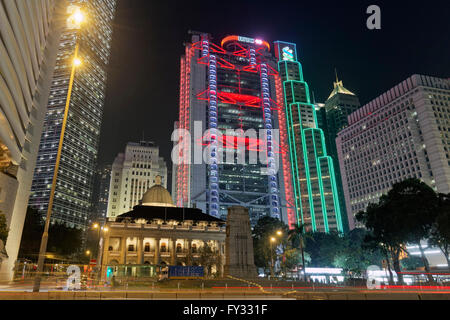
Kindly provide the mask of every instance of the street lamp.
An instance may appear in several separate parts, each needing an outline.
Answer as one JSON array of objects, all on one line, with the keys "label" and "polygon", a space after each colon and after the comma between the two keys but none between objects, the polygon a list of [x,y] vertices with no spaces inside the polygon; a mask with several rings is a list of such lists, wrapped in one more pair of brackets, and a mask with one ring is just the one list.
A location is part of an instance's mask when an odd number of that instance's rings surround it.
[{"label": "street lamp", "polygon": [[273,245],[277,240],[277,235],[278,237],[282,236],[283,232],[281,230],[277,230],[275,235],[271,237],[270,238],[270,242],[271,260],[271,275],[273,278],[274,274],[274,266],[273,249]]},{"label": "street lamp", "polygon": [[88,251],[87,249],[86,254],[87,255],[89,256],[89,264],[90,262],[92,257],[92,253],[89,249]]},{"label": "street lamp", "polygon": [[98,223],[94,223],[92,227],[94,228],[92,229],[97,229],[97,240],[98,238],[97,247],[97,263],[98,273],[98,277],[100,277],[102,256],[102,252],[103,236],[102,238],[100,232],[103,231],[103,233],[107,233],[109,231],[108,227],[104,226],[100,226],[100,224]]},{"label": "street lamp", "polygon": [[271,237],[270,240],[270,244],[271,260],[271,277],[275,276],[274,275],[274,267],[273,250],[273,244],[276,240],[276,238],[275,237]]},{"label": "street lamp", "polygon": [[[71,96],[76,68],[80,66],[82,63],[78,56],[79,47],[79,43],[76,42],[74,54],[74,58],[72,62],[72,67],[66,101],[64,116],[61,131],[59,145],[54,169],[54,173],[52,183],[46,217],[44,231],[42,236],[35,279],[34,278],[33,292],[39,292],[41,279],[41,273],[43,270],[48,240],[48,234],[56,188],[56,184],[62,152],[64,137],[68,119]],[[67,11],[70,15],[67,21],[67,27],[70,29],[80,29],[85,19],[82,11],[77,6],[69,6]]]}]

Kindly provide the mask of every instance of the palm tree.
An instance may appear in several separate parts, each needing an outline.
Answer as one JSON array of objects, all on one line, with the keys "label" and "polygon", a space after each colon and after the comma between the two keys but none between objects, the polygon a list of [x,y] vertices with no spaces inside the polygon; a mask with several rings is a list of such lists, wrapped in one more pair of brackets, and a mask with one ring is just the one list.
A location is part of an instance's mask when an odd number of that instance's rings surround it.
[{"label": "palm tree", "polygon": [[305,239],[311,236],[305,235],[306,227],[310,225],[309,223],[305,224],[300,223],[294,227],[294,229],[289,230],[288,235],[288,240],[291,241],[292,245],[294,248],[299,247],[301,252],[302,260],[302,268],[304,276],[304,280],[306,283],[306,270],[304,254]]}]

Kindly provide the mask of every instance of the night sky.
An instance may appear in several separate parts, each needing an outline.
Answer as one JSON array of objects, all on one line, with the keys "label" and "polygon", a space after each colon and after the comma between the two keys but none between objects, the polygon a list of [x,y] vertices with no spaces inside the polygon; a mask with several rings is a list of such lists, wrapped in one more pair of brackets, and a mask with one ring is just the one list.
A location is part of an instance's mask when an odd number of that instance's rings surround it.
[{"label": "night sky", "polygon": [[[170,140],[174,122],[178,119],[180,55],[184,52],[183,42],[189,41],[188,30],[207,32],[214,36],[214,42],[218,44],[224,36],[231,34],[264,39],[271,43],[280,40],[297,43],[298,57],[302,63],[305,79],[314,93],[317,102],[324,102],[333,88],[335,67],[345,87],[358,95],[363,105],[414,73],[449,78],[450,74],[450,7],[447,1],[344,1],[299,0],[294,1],[186,1],[152,0],[119,0],[115,23],[109,74],[100,145],[99,164],[112,163],[117,153],[123,152],[127,141],[141,141],[144,132],[145,138],[158,144],[170,171],[172,166],[170,158],[172,144]],[[382,30],[368,30],[366,26],[366,9],[371,3],[381,6]]]}]

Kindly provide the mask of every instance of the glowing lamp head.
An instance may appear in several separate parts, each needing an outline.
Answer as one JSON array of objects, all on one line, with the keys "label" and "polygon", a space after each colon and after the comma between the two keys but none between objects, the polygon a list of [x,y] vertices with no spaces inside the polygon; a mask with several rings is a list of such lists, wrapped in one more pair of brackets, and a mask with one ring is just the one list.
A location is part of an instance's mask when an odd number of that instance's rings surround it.
[{"label": "glowing lamp head", "polygon": [[72,19],[75,24],[79,26],[84,22],[85,18],[83,13],[79,9],[75,11],[72,16]]},{"label": "glowing lamp head", "polygon": [[256,39],[255,42],[255,44],[260,45],[264,44],[262,43],[264,42],[260,39]]},{"label": "glowing lamp head", "polygon": [[272,236],[270,240],[272,241],[270,242],[275,242],[277,240],[273,237]]},{"label": "glowing lamp head", "polygon": [[97,229],[99,226],[96,222],[93,226],[94,229]]},{"label": "glowing lamp head", "polygon": [[90,253],[89,249],[88,251],[87,249],[86,254],[89,255]]},{"label": "glowing lamp head", "polygon": [[79,67],[82,63],[81,59],[77,58],[76,58],[73,60],[73,64],[75,67]]},{"label": "glowing lamp head", "polygon": [[106,227],[104,228],[103,229],[104,232],[108,232],[109,229]]},{"label": "glowing lamp head", "polygon": [[277,235],[280,235],[278,236],[282,235],[282,231],[277,231]]}]

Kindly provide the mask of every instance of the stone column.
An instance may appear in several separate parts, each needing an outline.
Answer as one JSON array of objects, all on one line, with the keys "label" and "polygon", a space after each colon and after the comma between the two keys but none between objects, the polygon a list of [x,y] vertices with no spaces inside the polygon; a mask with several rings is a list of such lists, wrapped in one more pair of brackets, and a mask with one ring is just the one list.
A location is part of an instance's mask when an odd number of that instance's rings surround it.
[{"label": "stone column", "polygon": [[191,257],[192,254],[191,249],[192,241],[193,240],[189,239],[187,241],[187,265],[191,265],[192,264]]},{"label": "stone column", "polygon": [[102,246],[101,251],[99,254],[99,258],[97,262],[100,271],[99,278],[100,279],[102,279],[102,275],[105,274],[105,279],[106,277],[106,272],[105,268],[108,260],[109,258],[109,235],[105,235],[107,236],[104,236],[103,247]]},{"label": "stone column", "polygon": [[154,263],[155,265],[159,265],[160,261],[160,243],[160,238],[155,238],[155,244],[154,259]]},{"label": "stone column", "polygon": [[127,237],[125,236],[124,235],[121,239],[121,247],[122,255],[121,260],[124,262],[121,264],[125,265],[126,264],[126,260],[127,250],[126,243]]},{"label": "stone column", "polygon": [[170,252],[171,256],[170,263],[171,265],[175,265],[176,263],[176,254],[175,245],[176,239],[172,238],[170,238]]},{"label": "stone column", "polygon": [[220,264],[220,269],[218,270],[220,274],[220,275],[222,278],[224,274],[225,256],[224,248],[225,244],[224,241],[219,241],[219,246]]},{"label": "stone column", "polygon": [[139,265],[143,265],[145,263],[143,262],[144,256],[144,252],[143,241],[144,241],[143,237],[138,237],[137,250],[137,262]]}]

